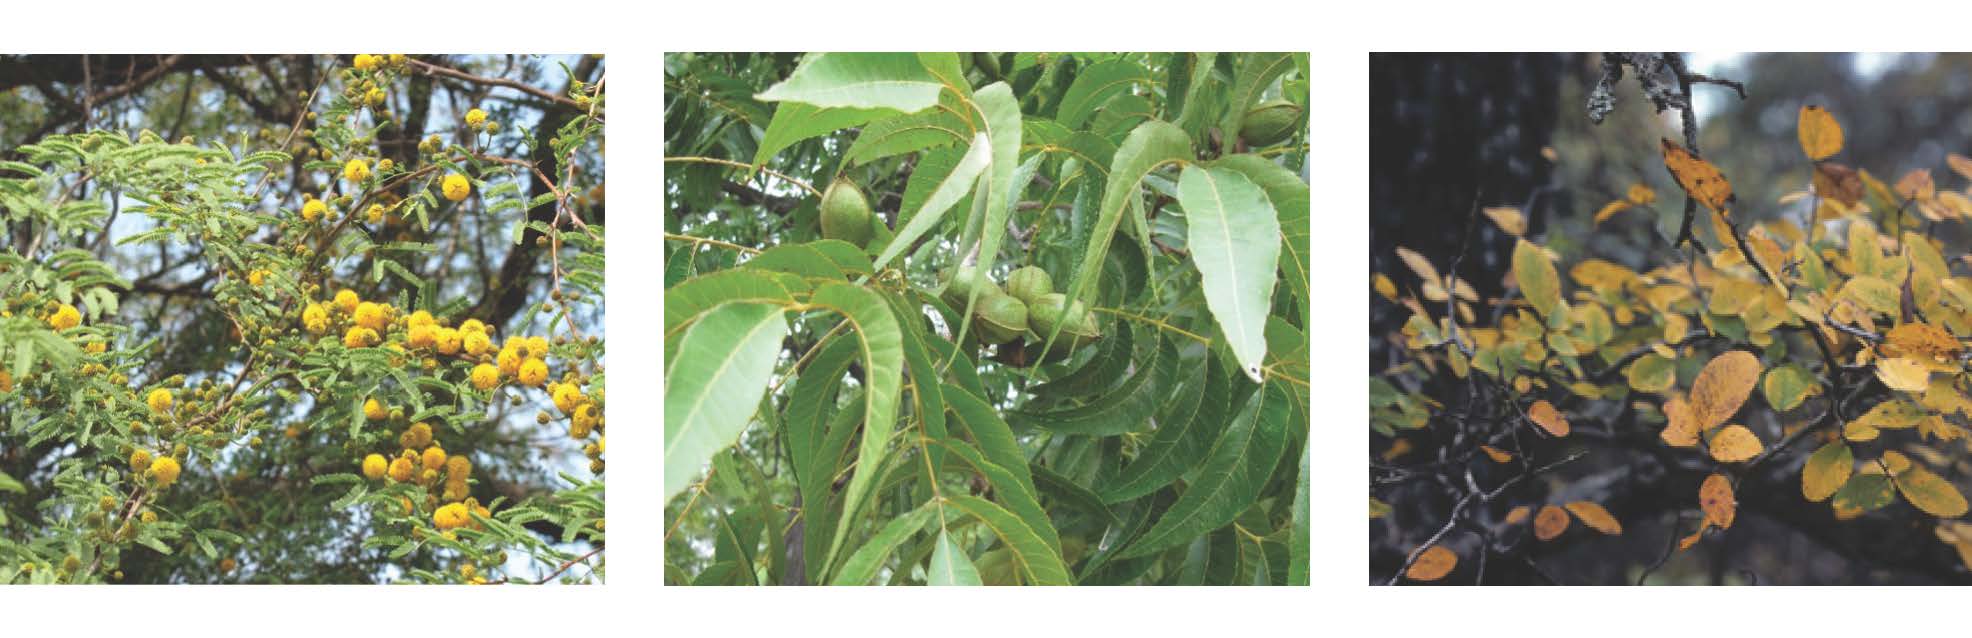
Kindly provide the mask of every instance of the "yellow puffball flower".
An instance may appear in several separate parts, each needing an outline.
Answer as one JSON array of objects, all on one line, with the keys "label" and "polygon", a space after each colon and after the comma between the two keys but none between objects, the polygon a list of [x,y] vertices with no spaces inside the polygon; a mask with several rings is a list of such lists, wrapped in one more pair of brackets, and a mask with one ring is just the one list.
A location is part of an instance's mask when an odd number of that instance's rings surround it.
[{"label": "yellow puffball flower", "polygon": [[517,348],[508,347],[502,349],[495,358],[500,374],[508,376],[517,375],[522,359]]},{"label": "yellow puffball flower", "polygon": [[343,166],[343,176],[347,179],[354,182],[360,182],[369,178],[371,173],[369,165],[364,159],[351,159]]},{"label": "yellow puffball flower", "polygon": [[447,458],[446,452],[440,447],[435,445],[426,448],[422,454],[422,464],[426,469],[436,471],[444,468]]},{"label": "yellow puffball flower", "polygon": [[302,312],[302,323],[309,332],[319,334],[327,331],[329,325],[327,311],[321,304],[311,303]]},{"label": "yellow puffball flower", "polygon": [[421,421],[412,424],[406,431],[406,437],[410,440],[406,448],[422,449],[433,444],[433,429],[426,423]]},{"label": "yellow puffball flower", "polygon": [[380,331],[387,329],[389,322],[389,316],[388,307],[378,303],[365,301],[358,304],[354,311],[354,320],[357,325],[373,330]]},{"label": "yellow puffball flower", "polygon": [[11,392],[14,386],[14,380],[10,372],[4,370],[0,370],[0,393]]},{"label": "yellow puffball flower", "polygon": [[388,475],[394,482],[408,482],[413,478],[414,466],[409,458],[399,457],[389,462]]},{"label": "yellow puffball flower", "polygon": [[401,66],[405,64],[406,58],[405,54],[388,54],[387,59],[389,64],[393,66]]},{"label": "yellow puffball flower", "polygon": [[480,390],[490,390],[498,384],[500,373],[494,366],[482,363],[476,366],[471,373],[471,382],[474,387]]},{"label": "yellow puffball flower", "polygon": [[488,332],[487,326],[479,320],[474,318],[469,318],[460,324],[459,329],[464,332],[476,332],[485,336]]},{"label": "yellow puffball flower", "polygon": [[551,394],[554,404],[564,414],[572,414],[574,410],[583,400],[580,387],[572,384],[553,384]]},{"label": "yellow puffball flower", "polygon": [[600,421],[600,416],[595,405],[586,403],[577,407],[575,412],[571,419],[571,437],[577,439],[586,439]]},{"label": "yellow puffball flower", "polygon": [[[599,435],[597,445],[598,452],[602,452],[606,450],[605,449],[606,437]],[[600,528],[600,522],[599,525]]]},{"label": "yellow puffball flower", "polygon": [[318,199],[310,199],[304,203],[301,210],[301,214],[305,221],[314,222],[320,220],[326,215],[327,209],[326,203]]},{"label": "yellow puffball flower", "polygon": [[491,349],[491,340],[482,332],[469,332],[464,332],[463,347],[466,353],[475,357],[481,356]]},{"label": "yellow puffball flower", "polygon": [[531,336],[525,340],[530,355],[539,358],[545,358],[549,350],[549,342],[544,336]]},{"label": "yellow puffball flower", "polygon": [[367,420],[374,421],[384,420],[388,415],[388,412],[380,402],[374,398],[368,398],[365,403],[363,409],[364,414]]},{"label": "yellow puffball flower", "polygon": [[271,274],[269,271],[262,269],[260,270],[255,270],[249,273],[248,278],[249,283],[254,286],[261,286],[265,281],[266,277]]},{"label": "yellow puffball flower", "polygon": [[374,224],[379,223],[383,220],[385,211],[383,206],[379,204],[373,204],[368,209],[366,217],[368,222]]},{"label": "yellow puffball flower", "polygon": [[356,54],[353,59],[352,66],[356,69],[362,71],[369,71],[375,69],[379,61],[378,57],[370,54]]},{"label": "yellow puffball flower", "polygon": [[446,470],[449,481],[463,483],[467,478],[471,469],[471,462],[467,457],[460,455],[451,455],[446,462]]},{"label": "yellow puffball flower", "polygon": [[482,110],[478,108],[472,108],[465,114],[464,119],[465,123],[470,127],[478,127],[484,124],[486,120],[486,113]]},{"label": "yellow puffball flower", "polygon": [[545,381],[548,375],[548,368],[543,360],[536,358],[529,358],[519,366],[517,377],[523,385],[538,387]]},{"label": "yellow puffball flower", "polygon": [[465,505],[460,503],[452,503],[439,507],[434,514],[434,523],[439,530],[451,530],[468,524],[471,520],[470,514],[471,510]]},{"label": "yellow puffball flower", "polygon": [[357,308],[360,302],[360,298],[353,290],[343,289],[336,293],[333,300],[335,307],[345,313],[353,313]]},{"label": "yellow puffball flower", "polygon": [[471,184],[467,178],[455,173],[446,175],[442,180],[441,189],[445,199],[456,202],[466,199],[471,194]]},{"label": "yellow puffball flower", "polygon": [[61,304],[56,311],[47,318],[47,322],[54,330],[64,330],[78,326],[82,318],[79,312],[74,306],[67,304]]},{"label": "yellow puffball flower", "polygon": [[345,334],[343,340],[345,347],[352,348],[358,348],[371,346],[377,343],[380,339],[376,331],[366,327],[356,326],[349,329]]},{"label": "yellow puffball flower", "polygon": [[129,459],[129,463],[133,471],[138,472],[144,472],[150,467],[152,460],[150,453],[146,450],[139,449],[133,452]]},{"label": "yellow puffball flower", "polygon": [[177,460],[169,456],[157,458],[150,466],[148,473],[157,483],[160,488],[167,487],[175,482],[179,476],[181,468]]},{"label": "yellow puffball flower", "polygon": [[406,318],[406,325],[410,327],[414,327],[422,325],[436,325],[436,320],[427,310],[417,310]]},{"label": "yellow puffball flower", "polygon": [[459,332],[455,329],[446,327],[436,329],[435,347],[441,354],[452,355],[457,354],[461,348],[461,338]]},{"label": "yellow puffball flower", "polygon": [[387,98],[387,93],[381,88],[371,88],[365,95],[365,102],[369,105],[374,106],[382,104]]},{"label": "yellow puffball flower", "polygon": [[435,342],[438,330],[432,325],[415,325],[408,330],[405,343],[411,348],[424,348],[431,347]]},{"label": "yellow puffball flower", "polygon": [[86,344],[85,349],[89,354],[100,354],[106,351],[106,343],[100,340],[92,340]]},{"label": "yellow puffball flower", "polygon": [[371,480],[382,480],[388,471],[389,462],[380,454],[373,453],[366,456],[362,463],[362,473]]},{"label": "yellow puffball flower", "polygon": [[461,501],[469,495],[469,486],[463,482],[446,482],[441,495],[441,499],[449,503]]},{"label": "yellow puffball flower", "polygon": [[169,411],[173,404],[173,396],[167,389],[159,388],[151,391],[146,398],[146,403],[150,410],[155,413],[163,413]]}]

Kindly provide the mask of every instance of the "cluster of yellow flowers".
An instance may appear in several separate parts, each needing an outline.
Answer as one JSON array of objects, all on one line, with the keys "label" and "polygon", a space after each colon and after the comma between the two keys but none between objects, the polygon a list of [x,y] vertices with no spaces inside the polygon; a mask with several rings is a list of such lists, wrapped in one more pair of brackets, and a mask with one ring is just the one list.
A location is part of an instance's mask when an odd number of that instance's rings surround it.
[{"label": "cluster of yellow flowers", "polygon": [[55,330],[66,330],[75,327],[80,324],[82,318],[80,312],[72,305],[64,303],[59,305],[46,319],[47,324]]},{"label": "cluster of yellow flowers", "polygon": [[144,474],[152,480],[157,489],[164,489],[175,483],[181,472],[180,462],[172,456],[161,456],[154,459],[148,450],[139,449],[130,454],[129,463],[133,472]]}]

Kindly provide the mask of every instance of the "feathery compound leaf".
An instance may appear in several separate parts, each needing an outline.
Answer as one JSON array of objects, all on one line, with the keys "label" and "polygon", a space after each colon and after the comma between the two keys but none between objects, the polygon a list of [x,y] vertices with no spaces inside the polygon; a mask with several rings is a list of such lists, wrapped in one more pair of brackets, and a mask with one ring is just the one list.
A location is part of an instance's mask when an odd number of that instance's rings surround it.
[{"label": "feathery compound leaf", "polygon": [[1516,243],[1512,258],[1512,273],[1525,298],[1545,317],[1551,317],[1562,300],[1558,273],[1541,248],[1521,238]]},{"label": "feathery compound leaf", "polygon": [[1184,544],[1233,520],[1254,501],[1280,458],[1288,435],[1287,424],[1291,399],[1290,391],[1277,383],[1268,383],[1253,392],[1241,412],[1221,434],[1188,488],[1152,529],[1120,556],[1125,559],[1148,555]]},{"label": "feathery compound leaf", "polygon": [[1799,113],[1797,134],[1804,153],[1812,160],[1823,160],[1839,152],[1843,148],[1844,136],[1842,128],[1832,115],[1818,105],[1804,105]]},{"label": "feathery compound leaf", "polygon": [[665,501],[683,491],[715,453],[733,444],[750,419],[769,378],[788,327],[780,306],[750,303],[728,303],[704,315],[686,331],[672,365],[665,373]]},{"label": "feathery compound leaf", "polygon": [[909,113],[936,105],[939,93],[946,88],[925,66],[915,53],[892,53],[846,52],[813,54],[805,60],[785,79],[755,97],[762,101],[792,101],[825,108],[889,109]]},{"label": "feathery compound leaf", "polygon": [[1181,173],[1178,192],[1180,202],[1185,210],[1192,261],[1201,274],[1207,304],[1244,373],[1255,382],[1262,382],[1261,364],[1266,352],[1264,329],[1276,280],[1280,230],[1278,215],[1265,193],[1238,171],[1192,165]]}]

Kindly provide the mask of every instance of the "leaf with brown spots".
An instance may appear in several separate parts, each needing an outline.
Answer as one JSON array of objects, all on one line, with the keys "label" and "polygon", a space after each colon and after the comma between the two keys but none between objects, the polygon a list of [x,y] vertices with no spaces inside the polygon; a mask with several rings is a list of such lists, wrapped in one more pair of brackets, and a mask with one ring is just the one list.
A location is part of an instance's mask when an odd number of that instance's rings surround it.
[{"label": "leaf with brown spots", "polygon": [[1558,438],[1568,436],[1571,427],[1565,417],[1561,414],[1546,400],[1538,400],[1527,409],[1527,416],[1543,431],[1550,435]]},{"label": "leaf with brown spots", "polygon": [[1673,398],[1663,406],[1668,422],[1660,436],[1667,445],[1686,448],[1695,447],[1698,443],[1699,428],[1696,416],[1683,398]]},{"label": "leaf with brown spots", "polygon": [[1759,380],[1762,372],[1758,358],[1744,350],[1732,350],[1713,358],[1701,371],[1694,381],[1689,400],[1691,410],[1700,431],[1709,430],[1723,423],[1738,411]]},{"label": "leaf with brown spots", "polygon": [[1567,513],[1561,508],[1551,505],[1544,505],[1535,516],[1534,529],[1536,537],[1542,541],[1547,541],[1557,537],[1565,531],[1571,522]]},{"label": "leaf with brown spots", "polygon": [[1936,359],[1955,359],[1963,349],[1960,343],[1946,330],[1926,323],[1914,322],[1900,325],[1890,330],[1885,336],[1883,352],[1886,357],[1919,356],[1930,357]]},{"label": "leaf with brown spots", "polygon": [[1736,502],[1730,481],[1725,475],[1716,473],[1709,476],[1701,485],[1699,492],[1699,503],[1707,524],[1715,525],[1721,528],[1729,528],[1733,522],[1736,510]]},{"label": "leaf with brown spots", "polygon": [[1683,189],[1700,203],[1715,211],[1723,212],[1734,200],[1731,185],[1719,170],[1709,162],[1696,156],[1680,145],[1668,139],[1662,139],[1662,153],[1666,167]]},{"label": "leaf with brown spots", "polygon": [[1851,207],[1856,206],[1864,195],[1864,184],[1856,170],[1841,164],[1829,162],[1816,164],[1812,182],[1818,195]]}]

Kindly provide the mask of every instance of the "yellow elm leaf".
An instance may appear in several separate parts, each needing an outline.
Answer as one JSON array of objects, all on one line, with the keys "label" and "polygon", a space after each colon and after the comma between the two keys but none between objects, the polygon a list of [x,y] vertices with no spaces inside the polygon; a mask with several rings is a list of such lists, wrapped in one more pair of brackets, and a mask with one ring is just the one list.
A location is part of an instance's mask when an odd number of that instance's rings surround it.
[{"label": "yellow elm leaf", "polygon": [[1527,300],[1545,317],[1551,317],[1556,309],[1562,302],[1558,272],[1541,248],[1520,238],[1516,244],[1512,258],[1511,272]]},{"label": "yellow elm leaf", "polygon": [[1565,504],[1565,508],[1579,519],[1587,526],[1605,534],[1618,535],[1622,534],[1622,527],[1619,521],[1602,506],[1596,503],[1587,501],[1578,501]]},{"label": "yellow elm leaf", "polygon": [[1854,460],[1852,452],[1846,444],[1839,440],[1829,442],[1814,452],[1805,463],[1802,473],[1802,485],[1803,495],[1809,502],[1821,502],[1833,496],[1848,480],[1854,469]]},{"label": "yellow elm leaf", "polygon": [[1664,408],[1668,423],[1660,435],[1666,444],[1675,447],[1696,447],[1699,439],[1699,429],[1696,418],[1692,413],[1691,409],[1684,399],[1675,397],[1665,403]]},{"label": "yellow elm leaf", "polygon": [[1713,358],[1701,371],[1694,381],[1689,400],[1692,412],[1700,430],[1708,430],[1724,422],[1738,411],[1761,377],[1761,366],[1756,356],[1743,350],[1732,350]]},{"label": "yellow elm leaf", "polygon": [[1709,476],[1701,485],[1699,492],[1699,503],[1707,523],[1722,528],[1729,528],[1734,520],[1736,509],[1736,502],[1730,481],[1725,475],[1716,473]]},{"label": "yellow elm leaf", "polygon": [[1949,153],[1946,159],[1948,167],[1954,172],[1967,179],[1972,179],[1972,159],[1957,153]]},{"label": "yellow elm leaf", "polygon": [[1900,313],[1900,292],[1895,285],[1878,277],[1867,275],[1857,275],[1841,287],[1839,297],[1851,300],[1865,309],[1875,313],[1894,316]]},{"label": "yellow elm leaf", "polygon": [[1564,532],[1570,524],[1570,519],[1567,513],[1560,508],[1552,505],[1545,505],[1536,513],[1534,521],[1534,529],[1536,537],[1543,541],[1551,540]]},{"label": "yellow elm leaf", "polygon": [[1510,235],[1517,237],[1523,236],[1527,229],[1527,222],[1519,209],[1512,207],[1485,207],[1482,212],[1488,217],[1503,231]]},{"label": "yellow elm leaf", "polygon": [[1662,153],[1666,167],[1683,189],[1696,200],[1710,209],[1723,213],[1734,198],[1730,184],[1714,165],[1696,156],[1680,145],[1668,139],[1661,139]]},{"label": "yellow elm leaf", "polygon": [[1550,435],[1558,438],[1568,436],[1571,427],[1565,417],[1546,400],[1539,400],[1527,408],[1527,416],[1543,431]]},{"label": "yellow elm leaf", "polygon": [[1594,214],[1592,225],[1598,225],[1607,219],[1624,210],[1630,208],[1633,204],[1630,202],[1622,200],[1614,200],[1604,205]]},{"label": "yellow elm leaf", "polygon": [[1398,292],[1393,281],[1387,276],[1381,273],[1374,273],[1372,281],[1372,288],[1379,295],[1390,301],[1396,301]]},{"label": "yellow elm leaf", "polygon": [[1972,214],[1972,199],[1956,191],[1945,191],[1937,195],[1939,203],[1956,217],[1965,217]]},{"label": "yellow elm leaf", "polygon": [[1904,357],[1877,359],[1875,366],[1876,376],[1887,386],[1893,389],[1909,392],[1922,392],[1928,388],[1930,369],[1922,362]]},{"label": "yellow elm leaf", "polygon": [[1920,168],[1908,171],[1903,177],[1899,179],[1895,187],[1896,194],[1905,199],[1918,200],[1930,200],[1935,198],[1937,194],[1934,181],[1929,170]]},{"label": "yellow elm leaf", "polygon": [[1875,464],[1865,464],[1865,469],[1877,470],[1877,473],[1856,473],[1834,496],[1830,505],[1836,520],[1850,520],[1870,511],[1887,505],[1894,500],[1894,492],[1888,476],[1882,474]]},{"label": "yellow elm leaf", "polygon": [[1963,349],[1960,343],[1946,330],[1926,323],[1914,322],[1897,326],[1884,335],[1883,354],[1889,357],[1927,357],[1935,359],[1955,359]]},{"label": "yellow elm leaf", "polygon": [[1511,509],[1504,517],[1504,523],[1511,525],[1518,524],[1527,520],[1532,512],[1531,508],[1526,505],[1520,505]]},{"label": "yellow elm leaf", "polygon": [[1406,572],[1408,578],[1419,581],[1433,581],[1441,579],[1452,571],[1457,566],[1458,558],[1455,553],[1441,545],[1434,545],[1424,551]]},{"label": "yellow elm leaf", "polygon": [[1394,249],[1399,258],[1416,274],[1424,281],[1442,284],[1443,279],[1429,260],[1419,253],[1410,249],[1400,246]]},{"label": "yellow elm leaf", "polygon": [[1822,160],[1837,153],[1842,149],[1844,140],[1842,128],[1832,115],[1818,105],[1804,105],[1799,112],[1798,135],[1801,146],[1805,154],[1812,160]]},{"label": "yellow elm leaf", "polygon": [[1509,463],[1514,459],[1512,454],[1489,445],[1480,445],[1482,451],[1492,460],[1497,463]]},{"label": "yellow elm leaf", "polygon": [[1770,406],[1779,411],[1793,410],[1818,389],[1814,377],[1803,368],[1793,363],[1777,367],[1767,372],[1762,387],[1765,398]]},{"label": "yellow elm leaf", "polygon": [[1654,203],[1656,199],[1656,195],[1653,189],[1642,183],[1633,183],[1627,190],[1626,195],[1626,199],[1631,203],[1639,206]]},{"label": "yellow elm leaf", "polygon": [[1861,175],[1853,168],[1832,162],[1822,162],[1815,165],[1812,182],[1816,193],[1824,198],[1851,207],[1857,206],[1863,197],[1865,188]]},{"label": "yellow elm leaf", "polygon": [[1672,360],[1656,352],[1652,352],[1643,355],[1630,365],[1625,374],[1632,389],[1642,392],[1662,392],[1672,386],[1676,380],[1675,364]]},{"label": "yellow elm leaf", "polygon": [[1923,468],[1913,464],[1906,470],[1894,476],[1895,487],[1912,505],[1929,514],[1943,518],[1955,518],[1967,514],[1968,504],[1965,498],[1955,486],[1943,478]]},{"label": "yellow elm leaf", "polygon": [[1731,463],[1742,462],[1752,459],[1762,451],[1763,445],[1756,435],[1744,426],[1735,424],[1727,426],[1716,434],[1710,441],[1710,453],[1716,461]]}]

